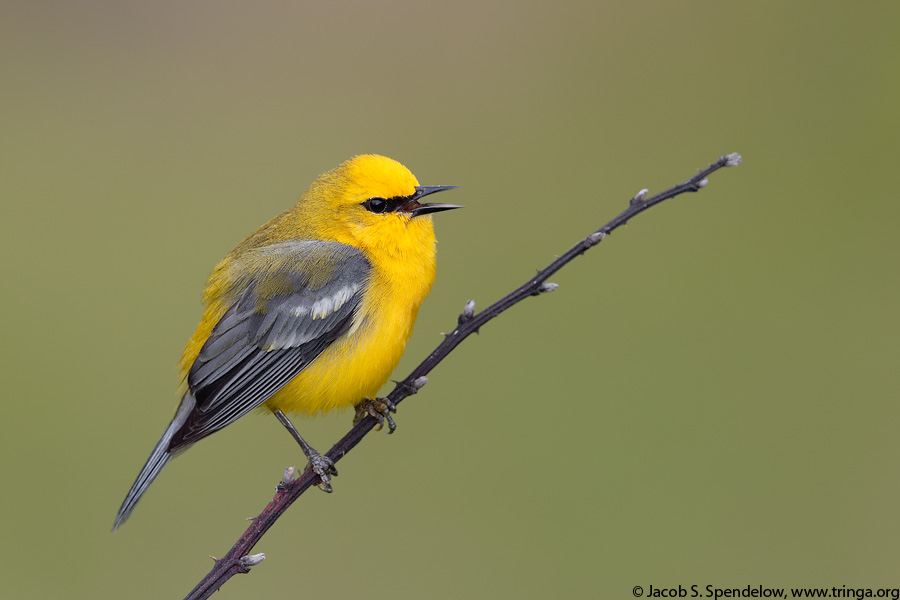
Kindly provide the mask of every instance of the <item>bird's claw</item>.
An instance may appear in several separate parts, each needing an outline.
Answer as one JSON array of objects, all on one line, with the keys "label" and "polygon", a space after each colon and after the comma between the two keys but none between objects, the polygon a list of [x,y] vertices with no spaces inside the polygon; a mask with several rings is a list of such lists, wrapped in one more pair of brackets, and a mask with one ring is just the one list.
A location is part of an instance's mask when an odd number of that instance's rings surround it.
[{"label": "bird's claw", "polygon": [[314,455],[310,456],[309,467],[319,476],[320,481],[317,485],[321,490],[330,493],[333,491],[330,482],[331,477],[336,477],[338,473],[333,461],[320,453],[316,452]]},{"label": "bird's claw", "polygon": [[389,434],[394,432],[396,428],[396,424],[391,414],[396,412],[397,408],[395,404],[386,398],[378,398],[374,399],[366,398],[355,406],[354,424],[359,422],[368,415],[373,417],[378,423],[377,430],[381,430],[386,420],[389,428]]}]

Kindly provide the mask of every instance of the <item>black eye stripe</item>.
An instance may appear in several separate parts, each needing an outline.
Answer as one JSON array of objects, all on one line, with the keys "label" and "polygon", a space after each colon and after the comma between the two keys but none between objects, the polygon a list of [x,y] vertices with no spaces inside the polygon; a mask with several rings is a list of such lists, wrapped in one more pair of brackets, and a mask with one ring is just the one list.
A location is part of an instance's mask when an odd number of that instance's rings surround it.
[{"label": "black eye stripe", "polygon": [[369,211],[378,214],[396,211],[398,208],[407,204],[415,198],[417,194],[408,196],[387,198],[373,197],[360,204]]}]

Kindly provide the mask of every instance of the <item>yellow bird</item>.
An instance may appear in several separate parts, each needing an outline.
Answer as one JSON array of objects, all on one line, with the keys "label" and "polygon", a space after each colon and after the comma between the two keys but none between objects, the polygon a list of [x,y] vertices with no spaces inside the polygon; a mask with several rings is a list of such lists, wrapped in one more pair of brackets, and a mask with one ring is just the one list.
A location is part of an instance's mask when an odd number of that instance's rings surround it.
[{"label": "yellow bird", "polygon": [[260,406],[272,412],[297,440],[323,483],[319,486],[330,492],[330,476],[337,474],[333,464],[306,443],[283,413],[317,414],[351,406],[357,407],[357,418],[369,414],[395,428],[390,413],[396,408],[376,394],[398,363],[411,332],[420,306],[435,278],[435,239],[431,213],[460,207],[450,204],[420,203],[422,197],[457,186],[422,186],[408,169],[392,159],[376,155],[360,155],[317,178],[294,207],[271,220],[245,239],[214,268],[204,291],[205,312],[184,351],[179,367],[186,386],[177,411],[128,493],[116,517],[113,532],[130,516],[140,498],[172,457]]}]

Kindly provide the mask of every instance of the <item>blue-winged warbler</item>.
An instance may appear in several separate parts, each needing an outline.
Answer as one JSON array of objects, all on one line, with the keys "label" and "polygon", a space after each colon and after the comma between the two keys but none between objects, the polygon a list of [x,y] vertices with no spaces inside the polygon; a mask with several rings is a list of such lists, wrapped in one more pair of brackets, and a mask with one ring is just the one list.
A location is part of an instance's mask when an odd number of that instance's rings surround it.
[{"label": "blue-winged warbler", "polygon": [[271,220],[245,239],[214,268],[204,292],[205,311],[179,362],[185,386],[177,411],[128,493],[116,517],[113,531],[129,517],[140,498],[172,457],[260,406],[272,411],[300,443],[322,481],[319,486],[330,491],[329,476],[337,473],[330,461],[311,448],[294,429],[283,413],[314,414],[356,405],[359,414],[370,413],[382,422],[394,407],[375,395],[399,362],[419,309],[435,278],[435,238],[430,213],[451,209],[456,205],[419,202],[425,196],[455,186],[420,186],[411,172],[400,163],[382,156],[361,154],[316,179],[294,207]]}]

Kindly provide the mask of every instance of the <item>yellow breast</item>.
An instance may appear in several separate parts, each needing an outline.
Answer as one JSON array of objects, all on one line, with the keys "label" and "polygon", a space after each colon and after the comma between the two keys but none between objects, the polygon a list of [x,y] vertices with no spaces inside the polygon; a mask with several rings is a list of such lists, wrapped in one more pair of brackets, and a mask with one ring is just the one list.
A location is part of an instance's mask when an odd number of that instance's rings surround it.
[{"label": "yellow breast", "polygon": [[[435,251],[433,234],[422,236],[413,229],[413,235],[403,237],[404,243],[391,244],[391,252],[375,250],[366,253],[373,269],[370,281],[350,331],[332,344],[308,367],[266,402],[268,408],[287,412],[315,414],[355,405],[364,398],[374,398],[379,390],[387,381],[400,359],[409,338],[420,306],[432,286],[435,275]],[[433,232],[430,217],[419,218],[420,226]]]}]

